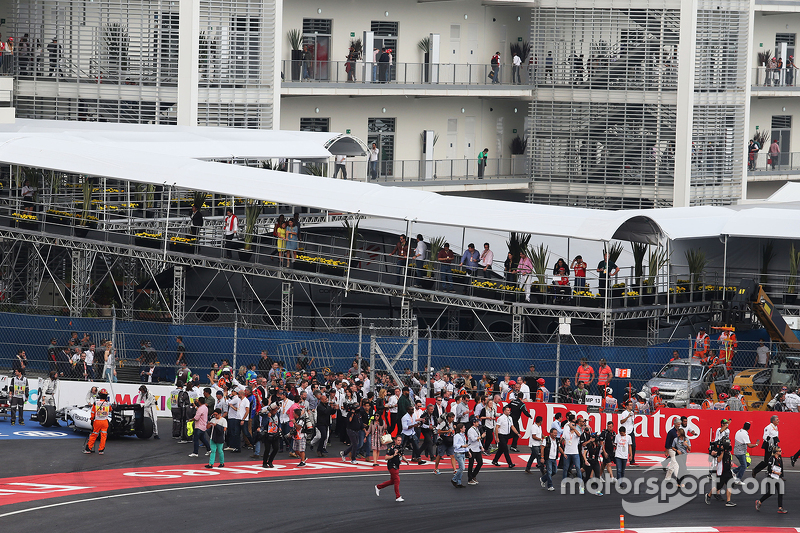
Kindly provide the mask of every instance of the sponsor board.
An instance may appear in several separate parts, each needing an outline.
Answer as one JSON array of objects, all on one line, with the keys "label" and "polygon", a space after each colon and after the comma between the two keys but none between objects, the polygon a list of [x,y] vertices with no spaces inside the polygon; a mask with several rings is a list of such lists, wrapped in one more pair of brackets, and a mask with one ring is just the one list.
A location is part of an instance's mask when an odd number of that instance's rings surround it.
[{"label": "sponsor board", "polygon": [[18,425],[14,426],[3,424],[0,428],[0,441],[5,440],[30,439],[52,439],[75,438],[83,438],[86,436],[76,434],[75,432],[66,428],[45,428],[41,427],[37,424],[21,426]]},{"label": "sponsor board", "polygon": [[[732,436],[742,427],[746,421],[751,423],[750,435],[751,441],[762,438],[763,430],[769,423],[771,415],[778,415],[781,420],[779,425],[780,441],[793,450],[800,447],[800,413],[759,411],[725,411],[663,408],[650,415],[635,415],[634,429],[637,450],[663,450],[667,433],[672,428],[674,419],[684,416],[688,418],[687,435],[691,438],[693,450],[707,450],[714,437],[715,432],[723,418],[731,420],[729,428]],[[570,411],[587,420],[593,432],[598,432],[604,429],[608,421],[612,422],[618,431],[620,413],[608,413],[588,412],[586,405],[559,403],[546,403],[526,402],[525,404],[532,417],[543,416],[542,428],[546,431],[551,425],[557,412],[566,415]],[[522,414],[518,427],[523,437],[520,442],[527,445],[531,434],[533,420]],[[761,449],[754,449],[755,455],[760,455]],[[474,409],[474,401],[470,401],[470,410]],[[428,399],[427,404],[436,400]],[[450,403],[448,410],[453,407]]]},{"label": "sponsor board", "polygon": [[[100,388],[106,388],[109,392],[113,399],[113,403],[122,404],[132,404],[139,403],[139,388],[142,384],[130,383],[118,383],[110,384],[105,382],[64,381],[59,380],[56,392],[56,404],[57,408],[68,406],[86,404],[86,395],[93,386]],[[170,393],[175,388],[170,385],[164,385],[146,384],[148,391],[155,395],[158,417],[171,417]],[[34,400],[33,406],[34,410],[36,403]]]}]

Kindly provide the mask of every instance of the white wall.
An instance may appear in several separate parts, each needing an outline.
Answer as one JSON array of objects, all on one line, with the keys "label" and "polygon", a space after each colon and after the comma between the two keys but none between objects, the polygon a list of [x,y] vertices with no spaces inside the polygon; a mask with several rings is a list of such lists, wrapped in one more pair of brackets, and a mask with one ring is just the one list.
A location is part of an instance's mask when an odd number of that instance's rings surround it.
[{"label": "white wall", "polygon": [[776,33],[793,33],[798,34],[796,41],[796,51],[800,51],[800,13],[796,14],[780,13],[773,13],[755,12],[754,17],[753,40],[753,48],[752,53],[753,61],[753,65],[757,67],[757,53],[770,50],[774,57],[776,54],[775,39]]},{"label": "white wall", "polygon": [[[506,46],[501,52],[504,63],[510,64],[509,43],[516,42],[518,37],[528,40],[531,16],[530,7],[484,7],[478,0],[419,3],[415,0],[379,0],[368,2],[352,0],[284,2],[282,42],[283,46],[282,59],[291,59],[286,33],[292,29],[302,29],[303,18],[333,19],[332,29],[331,60],[344,61],[348,51],[351,31],[358,38],[363,37],[363,32],[370,30],[371,21],[390,21],[399,23],[398,34],[397,61],[419,63],[423,61],[423,54],[417,47],[418,41],[433,32],[441,35],[442,63],[487,64],[503,39],[503,25],[507,26],[505,33]],[[453,58],[451,43],[451,25],[460,25],[459,53]],[[470,25],[474,25],[471,30],[478,40],[470,39]],[[470,48],[469,43],[477,43],[477,48]]]},{"label": "white wall", "polygon": [[[434,153],[434,159],[446,159],[448,155],[447,138],[448,119],[458,119],[457,145],[454,159],[477,158],[478,151],[488,146],[491,158],[497,158],[497,120],[502,117],[502,157],[510,158],[509,142],[518,134],[523,137],[523,126],[527,109],[526,102],[513,100],[452,97],[432,98],[398,97],[363,97],[347,98],[340,96],[321,96],[317,97],[283,97],[281,107],[281,130],[299,130],[300,118],[319,117],[330,117],[330,131],[343,133],[350,129],[350,133],[366,141],[368,136],[367,127],[368,119],[377,117],[396,118],[395,159],[418,160],[422,156],[420,134],[424,129],[434,130],[439,136]],[[466,117],[475,117],[475,146],[468,151],[464,142]]]}]

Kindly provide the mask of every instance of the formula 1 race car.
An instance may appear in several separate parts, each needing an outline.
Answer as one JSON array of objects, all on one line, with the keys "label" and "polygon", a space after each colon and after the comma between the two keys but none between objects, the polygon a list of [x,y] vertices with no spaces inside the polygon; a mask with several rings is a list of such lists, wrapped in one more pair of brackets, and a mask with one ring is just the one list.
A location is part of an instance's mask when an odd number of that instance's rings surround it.
[{"label": "formula 1 race car", "polygon": [[[141,439],[149,439],[153,433],[153,421],[148,417],[144,416],[143,406],[139,404],[112,404],[111,416],[109,417],[108,436],[113,437],[130,436],[134,435]],[[92,432],[91,414],[92,410],[91,404],[84,406],[73,406],[65,407],[53,412],[48,412],[43,416],[39,415],[39,421],[43,426],[52,425],[51,420],[60,419],[64,421],[75,431],[81,431]],[[47,411],[55,408],[48,405],[40,409]],[[54,414],[53,419],[48,415]]]},{"label": "formula 1 race car", "polygon": [[0,418],[10,418],[10,395],[6,386],[0,392]]}]

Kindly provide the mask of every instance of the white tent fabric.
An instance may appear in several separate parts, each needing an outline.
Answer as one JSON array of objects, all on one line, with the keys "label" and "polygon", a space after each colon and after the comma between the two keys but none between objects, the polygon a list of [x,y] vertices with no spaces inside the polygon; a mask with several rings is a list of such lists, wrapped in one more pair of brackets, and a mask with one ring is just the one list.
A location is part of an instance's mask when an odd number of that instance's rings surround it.
[{"label": "white tent fabric", "polygon": [[201,159],[244,158],[255,159],[282,158],[297,159],[327,159],[336,152],[334,143],[348,144],[348,155],[362,155],[366,153],[367,145],[351,136],[333,133],[251,130],[217,127],[195,127],[64,121],[17,119],[13,124],[0,124],[0,142],[22,138],[34,138],[43,144],[58,143],[64,140],[81,141],[100,147],[114,147],[181,157]]},{"label": "white tent fabric", "polygon": [[170,186],[334,211],[444,226],[476,228],[596,241],[622,240],[654,243],[662,237],[676,240],[724,236],[800,239],[800,203],[767,202],[725,207],[670,208],[634,211],[607,211],[448,196],[403,188],[273,171],[199,160],[213,158],[330,158],[324,146],[337,136],[329,133],[285,132],[198,127],[183,127],[79,122],[18,120],[14,125],[0,125],[0,162],[129,181]]}]

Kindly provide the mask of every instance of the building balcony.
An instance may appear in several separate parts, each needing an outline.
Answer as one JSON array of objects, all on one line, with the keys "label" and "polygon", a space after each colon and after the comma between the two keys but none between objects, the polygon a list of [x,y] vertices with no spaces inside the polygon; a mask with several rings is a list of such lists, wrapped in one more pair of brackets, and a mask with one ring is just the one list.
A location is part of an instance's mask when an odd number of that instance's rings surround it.
[{"label": "building balcony", "polygon": [[785,181],[800,174],[800,152],[789,152],[781,153],[774,165],[768,153],[761,152],[748,161],[748,181]]},{"label": "building balcony", "polygon": [[[355,160],[346,162],[347,179],[372,182],[386,185],[412,188],[434,192],[459,192],[501,190],[514,190],[527,189],[529,182],[525,155],[502,159],[488,159],[484,171],[479,177],[477,159],[448,159],[427,161],[419,160],[381,160],[374,168],[370,166],[368,161]],[[336,177],[343,177],[340,172]]]},{"label": "building balcony", "polygon": [[344,61],[313,61],[309,62],[284,60],[282,64],[282,95],[310,96],[315,95],[355,95],[376,96],[406,95],[410,90],[416,94],[438,96],[469,96],[524,97],[530,96],[532,88],[525,70],[522,66],[516,80],[512,78],[512,66],[503,65],[498,69],[495,83],[493,70],[490,64],[437,64],[411,63],[375,64],[363,61],[352,63]]},{"label": "building balcony", "polygon": [[794,97],[800,95],[800,87],[797,86],[797,68],[791,68],[773,69],[765,67],[756,67],[753,72],[753,76],[751,82],[751,89],[753,96],[764,97]]}]

